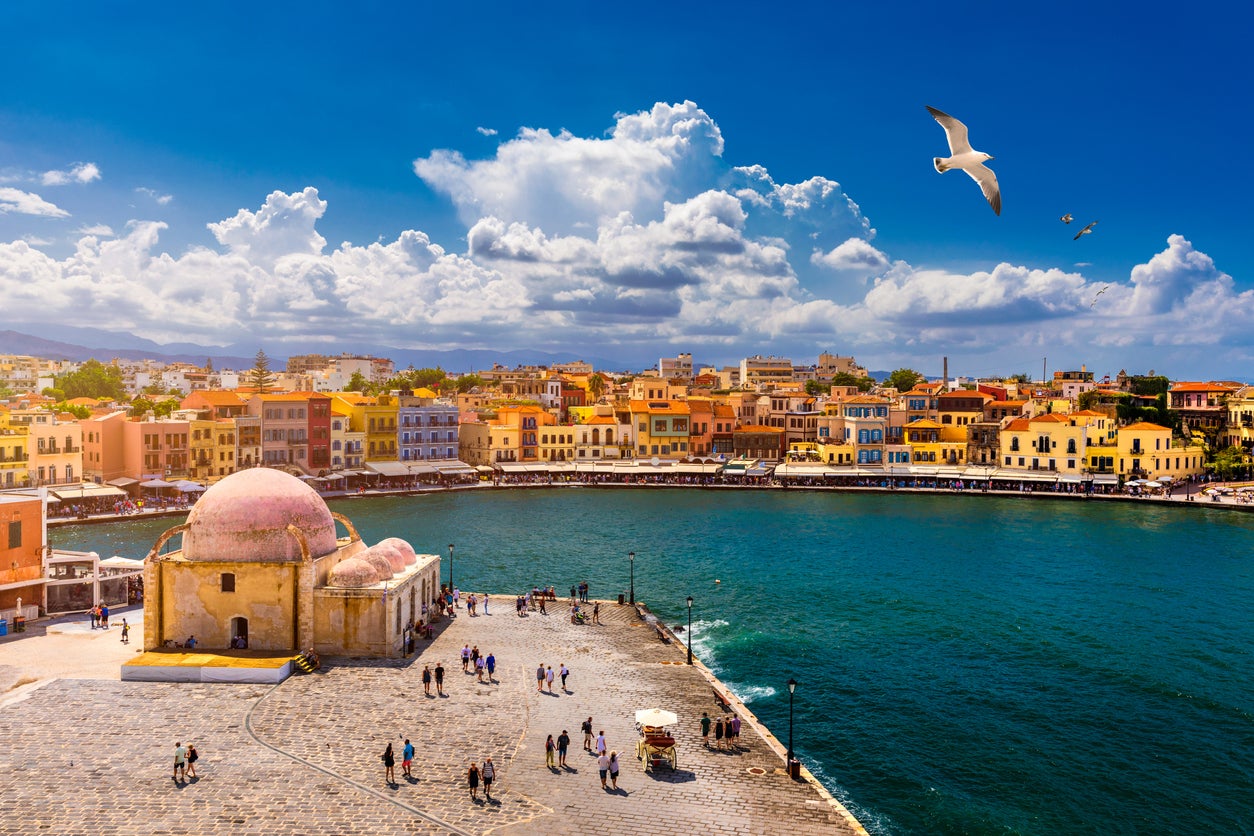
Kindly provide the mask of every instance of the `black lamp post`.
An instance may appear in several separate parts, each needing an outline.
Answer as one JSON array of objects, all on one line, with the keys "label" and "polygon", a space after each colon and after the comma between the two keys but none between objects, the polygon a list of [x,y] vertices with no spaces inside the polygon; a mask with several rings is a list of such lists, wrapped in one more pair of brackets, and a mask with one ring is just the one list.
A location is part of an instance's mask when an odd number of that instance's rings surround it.
[{"label": "black lamp post", "polygon": [[630,584],[630,604],[634,606],[635,602],[634,597],[634,551],[629,552]]},{"label": "black lamp post", "polygon": [[691,634],[692,626],[692,613],[693,599],[690,594],[686,600],[688,612],[687,658],[687,664],[692,666],[693,662],[692,645],[691,647],[692,638]]},{"label": "black lamp post", "polygon": [[448,544],[449,556],[449,566],[450,572],[449,591],[451,595],[454,586],[453,579],[453,564],[454,544]]},{"label": "black lamp post", "polygon": [[798,683],[794,678],[790,678],[786,683],[790,694],[789,713],[789,738],[787,758],[789,770],[791,771],[792,763],[795,759],[793,745],[793,696]]}]

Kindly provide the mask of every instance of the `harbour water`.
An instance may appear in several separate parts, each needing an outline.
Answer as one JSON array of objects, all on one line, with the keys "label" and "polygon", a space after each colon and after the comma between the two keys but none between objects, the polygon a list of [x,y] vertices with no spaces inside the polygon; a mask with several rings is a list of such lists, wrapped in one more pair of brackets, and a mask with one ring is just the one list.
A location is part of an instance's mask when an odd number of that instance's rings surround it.
[{"label": "harbour water", "polygon": [[[1254,619],[1254,515],[1158,505],[959,495],[860,494],[792,491],[562,488],[549,490],[480,491],[335,501],[369,542],[395,535],[448,560],[447,543],[456,543],[452,571],[460,589],[507,592],[551,583],[561,592],[586,579],[595,598],[612,598],[630,588],[633,550],[635,594],[671,625],[687,625],[686,596],[692,595],[695,651],[782,740],[789,735],[788,677],[797,678],[792,727],[799,756],[874,834],[1249,833],[1254,819]],[[49,532],[55,547],[140,557],[175,519],[69,526]]]}]

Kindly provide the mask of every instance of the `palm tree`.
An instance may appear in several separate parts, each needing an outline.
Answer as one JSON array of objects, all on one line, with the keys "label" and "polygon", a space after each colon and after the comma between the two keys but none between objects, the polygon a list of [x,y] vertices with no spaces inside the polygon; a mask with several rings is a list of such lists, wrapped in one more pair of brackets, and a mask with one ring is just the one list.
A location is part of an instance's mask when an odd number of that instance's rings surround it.
[{"label": "palm tree", "polygon": [[598,401],[604,392],[605,384],[603,376],[599,373],[594,372],[588,379],[588,391],[594,402]]}]

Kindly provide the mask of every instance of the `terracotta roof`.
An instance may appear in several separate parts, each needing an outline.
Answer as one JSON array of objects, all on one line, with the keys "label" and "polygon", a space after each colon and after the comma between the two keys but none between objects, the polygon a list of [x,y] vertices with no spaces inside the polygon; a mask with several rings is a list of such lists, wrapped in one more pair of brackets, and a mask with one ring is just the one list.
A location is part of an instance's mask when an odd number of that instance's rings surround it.
[{"label": "terracotta roof", "polygon": [[930,419],[922,419],[904,425],[903,429],[909,430],[912,429],[944,429],[946,425]]},{"label": "terracotta roof", "polygon": [[631,412],[650,413],[690,414],[690,407],[685,401],[665,400],[633,400],[629,401]]},{"label": "terracotta roof", "polygon": [[1083,410],[1072,413],[1075,416],[1098,417],[1108,417],[1105,413],[1089,410]]},{"label": "terracotta roof", "polygon": [[869,395],[859,395],[845,399],[840,403],[849,404],[865,404],[888,405],[888,399]]},{"label": "terracotta roof", "polygon": [[583,423],[586,425],[617,425],[618,421],[614,418],[609,416],[596,416]]},{"label": "terracotta roof", "polygon": [[782,434],[784,431],[782,428],[772,427],[761,425],[747,425],[735,429],[735,432],[765,432],[778,433]]},{"label": "terracotta roof", "polygon": [[1141,431],[1151,430],[1154,431],[1165,431],[1170,432],[1170,428],[1144,421],[1140,421],[1120,428],[1120,431],[1130,430]]},{"label": "terracotta roof", "polygon": [[1054,413],[1048,413],[1035,416],[1029,419],[1030,423],[1053,423],[1068,424],[1070,421],[1070,417],[1066,415]]},{"label": "terracotta roof", "polygon": [[1030,421],[1026,418],[1019,418],[1011,421],[1005,428],[1008,431],[1030,431]]},{"label": "terracotta roof", "polygon": [[1172,385],[1170,391],[1175,392],[1226,392],[1235,391],[1236,386],[1229,384],[1213,382],[1179,382]]}]

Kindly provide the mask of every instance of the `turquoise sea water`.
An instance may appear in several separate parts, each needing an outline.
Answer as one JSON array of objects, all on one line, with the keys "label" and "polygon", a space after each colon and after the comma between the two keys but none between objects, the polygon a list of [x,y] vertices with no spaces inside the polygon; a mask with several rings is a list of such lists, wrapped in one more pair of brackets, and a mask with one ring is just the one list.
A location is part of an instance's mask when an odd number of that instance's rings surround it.
[{"label": "turquoise sea water", "polygon": [[[506,592],[552,583],[561,591],[586,578],[594,597],[611,598],[629,587],[628,551],[635,551],[635,594],[671,625],[686,622],[685,596],[692,595],[696,653],[784,740],[788,738],[788,677],[797,678],[794,733],[799,756],[874,834],[1105,834],[1179,832],[1233,834],[1254,832],[1254,515],[1155,505],[974,496],[667,489],[558,488],[333,501],[370,542],[394,535],[447,559],[447,543],[456,543],[454,570],[458,587]],[[171,519],[54,529],[55,546],[142,557]]]}]

